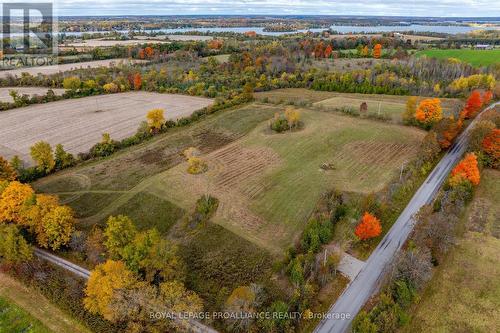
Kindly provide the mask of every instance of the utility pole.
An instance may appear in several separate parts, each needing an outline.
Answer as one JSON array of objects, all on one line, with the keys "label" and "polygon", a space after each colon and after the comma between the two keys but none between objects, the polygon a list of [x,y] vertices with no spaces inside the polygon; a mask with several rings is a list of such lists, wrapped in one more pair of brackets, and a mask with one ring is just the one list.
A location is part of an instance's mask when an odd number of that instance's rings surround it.
[{"label": "utility pole", "polygon": [[400,182],[402,181],[402,177],[404,168],[406,161],[403,161],[401,166],[400,177]]}]

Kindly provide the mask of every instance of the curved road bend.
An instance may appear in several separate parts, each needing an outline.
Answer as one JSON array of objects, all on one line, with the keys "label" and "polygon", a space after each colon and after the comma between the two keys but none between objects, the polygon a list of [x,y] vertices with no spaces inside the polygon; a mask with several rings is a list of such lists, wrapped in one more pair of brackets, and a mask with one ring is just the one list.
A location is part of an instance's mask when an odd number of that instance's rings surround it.
[{"label": "curved road bend", "polygon": [[[402,213],[371,255],[360,272],[344,291],[327,313],[324,320],[316,327],[314,333],[344,333],[348,330],[354,318],[363,306],[377,290],[385,269],[405,242],[413,229],[415,221],[413,217],[423,205],[430,203],[449,173],[465,152],[468,135],[475,122],[480,118],[481,112],[463,132],[417,191]],[[343,314],[350,315],[348,319],[334,319]],[[486,108],[483,112],[500,104],[498,102]]]},{"label": "curved road bend", "polygon": [[[81,267],[66,260],[56,256],[46,251],[42,250],[38,248],[34,248],[34,254],[41,259],[46,260],[85,279],[88,280],[91,272]],[[193,319],[188,319],[191,326],[190,332],[197,333],[218,333],[217,331]]]}]

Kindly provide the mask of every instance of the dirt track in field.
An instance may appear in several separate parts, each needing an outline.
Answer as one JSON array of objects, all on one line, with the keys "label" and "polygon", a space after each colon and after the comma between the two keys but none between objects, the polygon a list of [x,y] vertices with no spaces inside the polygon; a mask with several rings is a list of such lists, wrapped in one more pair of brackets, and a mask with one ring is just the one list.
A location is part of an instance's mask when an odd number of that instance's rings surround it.
[{"label": "dirt track in field", "polygon": [[6,78],[10,75],[20,77],[22,73],[28,73],[31,75],[36,76],[37,74],[48,75],[55,74],[61,72],[69,71],[79,69],[92,68],[103,67],[107,67],[124,63],[124,64],[141,62],[143,62],[139,60],[121,59],[110,59],[108,60],[101,60],[57,65],[34,67],[28,67],[17,69],[10,70],[0,71],[0,79]]},{"label": "dirt track in field", "polygon": [[[28,87],[9,87],[7,88],[0,88],[0,102],[9,102],[7,103],[14,102],[12,98],[9,94],[11,90],[17,91],[20,96],[24,94],[32,96],[37,95],[42,96],[47,94],[48,88]],[[65,91],[65,89],[52,89],[56,95],[62,95]]]},{"label": "dirt track in field", "polygon": [[206,98],[178,95],[143,92],[130,92],[124,93],[68,100],[36,105],[0,112],[0,155],[9,159],[18,154],[24,161],[30,163],[29,148],[35,143],[42,140],[49,142],[52,146],[61,143],[67,151],[73,153],[86,152],[95,144],[101,140],[102,133],[109,133],[112,139],[119,140],[133,135],[141,122],[146,120],[146,115],[149,110],[156,108],[165,109],[165,118],[173,120],[190,115],[195,111],[212,104],[212,100]]}]

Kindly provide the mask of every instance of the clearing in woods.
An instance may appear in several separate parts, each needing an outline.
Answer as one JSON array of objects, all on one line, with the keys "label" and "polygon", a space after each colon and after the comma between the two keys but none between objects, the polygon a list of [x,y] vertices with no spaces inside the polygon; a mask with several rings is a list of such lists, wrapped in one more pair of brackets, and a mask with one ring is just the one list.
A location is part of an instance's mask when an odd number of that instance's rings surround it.
[{"label": "clearing in woods", "polygon": [[481,177],[481,183],[478,188],[475,197],[463,219],[461,229],[465,229],[464,235],[458,237],[456,246],[450,250],[448,256],[438,268],[428,286],[424,291],[418,304],[413,312],[411,321],[403,331],[408,333],[421,332],[497,332],[500,327],[500,259],[498,252],[500,245],[500,209],[498,203],[500,199],[500,171],[488,169],[483,171]]},{"label": "clearing in woods", "polygon": [[[170,205],[168,209],[180,216],[178,209],[190,212],[201,194],[209,193],[219,198],[220,202],[214,221],[246,239],[274,253],[282,253],[300,233],[306,220],[324,191],[333,188],[345,191],[368,193],[382,189],[397,173],[402,163],[413,158],[424,132],[417,129],[380,122],[309,110],[301,110],[305,128],[297,132],[276,134],[268,130],[268,121],[275,112],[283,111],[283,106],[255,104],[218,113],[186,128],[178,128],[150,142],[131,148],[104,160],[98,161],[45,178],[34,184],[38,190],[60,194],[82,213],[96,200],[104,203],[100,211],[87,214],[81,223],[88,226],[104,221],[109,215],[124,211],[131,200],[144,204],[149,196],[137,197],[138,193],[147,193]],[[187,166],[181,151],[191,146],[199,147],[210,169],[203,175],[191,175],[186,172]],[[151,225],[145,218],[137,221],[143,229]],[[322,163],[333,164],[333,170],[321,170]]]},{"label": "clearing in woods", "polygon": [[[286,88],[265,92],[255,93],[257,99],[263,101],[267,100],[273,103],[293,103],[299,105],[309,105],[320,108],[326,111],[348,108],[359,112],[361,103],[366,102],[368,107],[368,113],[385,115],[395,122],[401,122],[402,118],[402,114],[405,110],[408,96],[403,96],[372,94],[342,93],[310,90],[301,88]],[[459,99],[445,98],[440,98],[444,113],[450,113],[461,108],[462,103]],[[426,97],[419,97],[419,101]]]},{"label": "clearing in woods", "polygon": [[109,133],[114,140],[120,140],[135,134],[140,123],[146,120],[147,111],[157,108],[164,109],[166,118],[174,120],[178,118],[189,116],[195,111],[211,105],[213,100],[205,98],[181,95],[163,94],[148,92],[129,92],[123,93],[80,98],[35,105],[5,111],[0,113],[0,121],[3,125],[0,129],[0,155],[9,159],[16,155],[26,162],[32,161],[29,155],[31,145],[42,140],[49,142],[52,146],[62,143],[67,151],[73,153],[87,152],[92,146],[100,141],[103,133]]}]

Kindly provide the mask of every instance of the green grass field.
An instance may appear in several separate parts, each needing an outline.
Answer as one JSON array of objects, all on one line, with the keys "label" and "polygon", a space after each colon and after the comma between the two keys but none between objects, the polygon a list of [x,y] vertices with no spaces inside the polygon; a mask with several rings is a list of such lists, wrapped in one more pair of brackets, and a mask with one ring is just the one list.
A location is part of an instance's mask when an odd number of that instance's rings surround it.
[{"label": "green grass field", "polygon": [[433,49],[431,50],[426,50],[417,52],[415,56],[422,56],[424,55],[430,57],[443,59],[450,58],[455,58],[459,60],[470,64],[476,67],[486,66],[494,64],[500,62],[500,49],[488,50],[457,49],[442,50],[438,49]]},{"label": "green grass field", "polygon": [[427,332],[498,332],[500,325],[500,258],[498,254],[500,247],[500,209],[498,205],[500,201],[500,171],[483,170],[481,183],[464,219],[465,234],[459,239],[456,247],[452,249],[444,262],[437,270],[429,285],[423,293],[421,301],[416,305],[411,322],[403,331],[408,333]]},{"label": "green grass field", "polygon": [[[396,173],[402,162],[412,158],[423,135],[422,131],[416,129],[315,111],[301,110],[305,128],[301,131],[282,134],[272,134],[266,121],[260,124],[246,136],[225,148],[204,156],[209,166],[209,171],[202,175],[193,176],[186,172],[187,165],[183,163],[158,175],[158,179],[148,190],[160,197],[164,197],[178,206],[188,210],[202,194],[208,192],[219,198],[221,205],[213,220],[249,240],[253,241],[267,249],[281,253],[301,233],[304,222],[312,212],[322,193],[332,188],[344,191],[367,193],[381,190]],[[325,171],[320,168],[323,163],[333,163],[334,170]]]},{"label": "green grass field", "polygon": [[[186,128],[178,128],[154,140],[124,151],[112,157],[62,172],[33,184],[39,190],[62,194],[81,218],[80,222],[83,228],[105,221],[109,215],[129,214],[141,228],[156,227],[165,234],[184,213],[192,210],[197,199],[208,191],[219,198],[222,203],[213,221],[242,237],[276,253],[282,253],[302,231],[302,227],[323,192],[332,188],[344,191],[367,193],[380,190],[396,173],[402,162],[411,159],[423,134],[421,130],[324,112],[302,110],[305,128],[297,132],[277,135],[270,132],[267,121],[277,112],[284,110],[283,106],[265,105],[258,103],[217,114]],[[180,153],[190,146],[198,147],[209,164],[209,172],[194,177],[186,173],[186,165]],[[322,163],[332,163],[336,169],[325,171],[321,169]],[[72,191],[64,190],[65,180]],[[314,99],[317,92],[309,92]]]},{"label": "green grass field", "polygon": [[[261,101],[268,101],[274,103],[293,103],[297,105],[308,105],[314,108],[320,108],[326,111],[330,111],[338,110],[342,108],[349,108],[359,112],[361,103],[366,102],[368,107],[368,114],[378,114],[383,115],[397,123],[401,122],[403,113],[405,110],[408,96],[383,95],[373,94],[340,93],[334,92],[317,91],[299,88],[289,88],[263,92],[255,93],[257,99]],[[450,113],[461,106],[462,102],[458,99],[442,98],[441,101],[444,113]],[[419,97],[419,101],[425,97]]]},{"label": "green grass field", "polygon": [[53,333],[38,320],[34,318],[27,312],[10,301],[0,296],[0,332],[11,333]]}]

